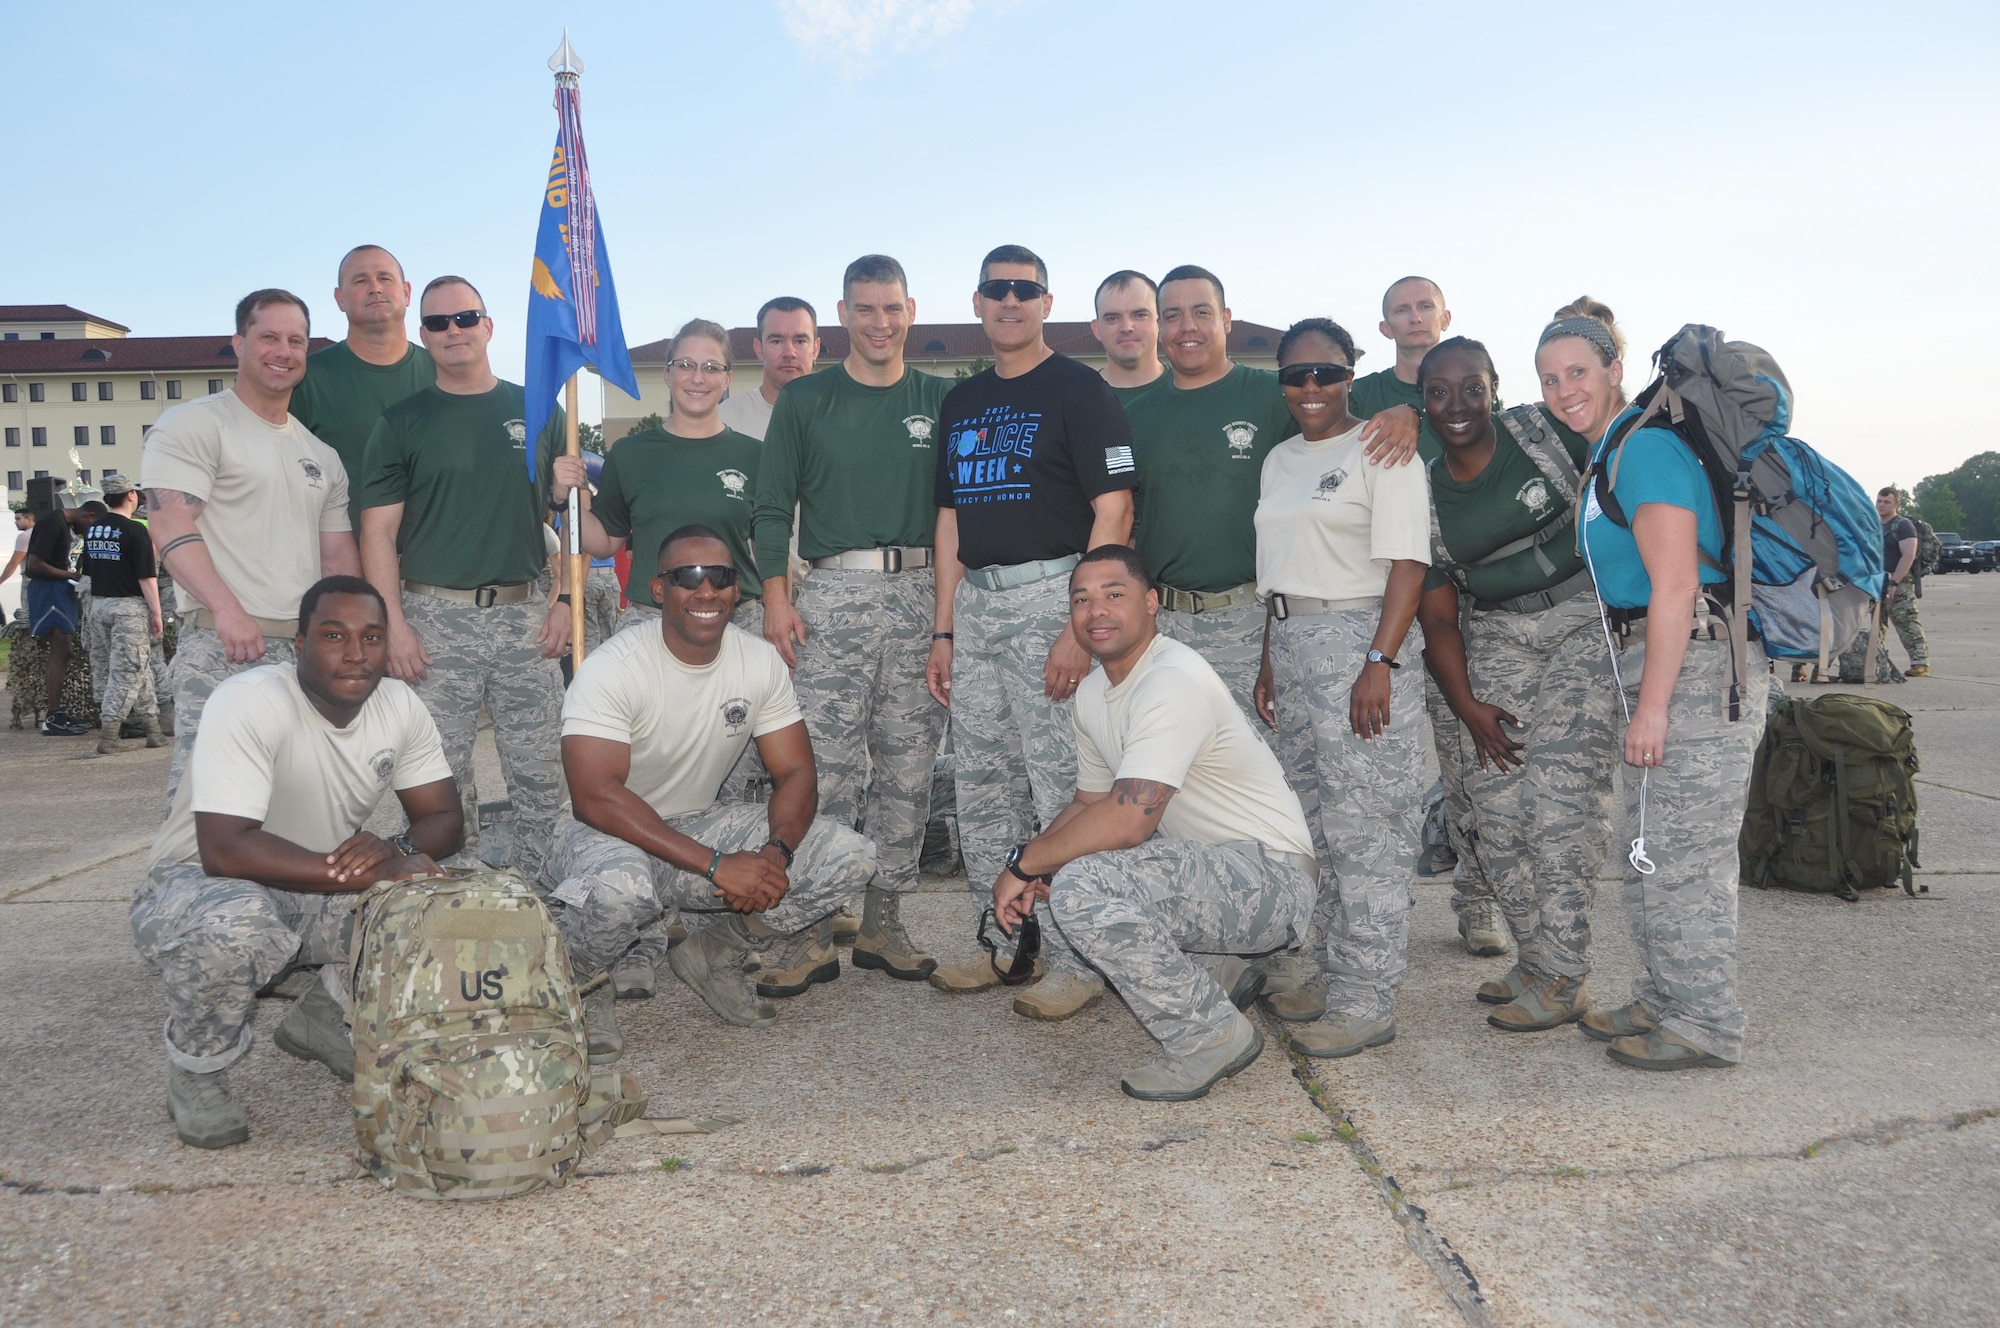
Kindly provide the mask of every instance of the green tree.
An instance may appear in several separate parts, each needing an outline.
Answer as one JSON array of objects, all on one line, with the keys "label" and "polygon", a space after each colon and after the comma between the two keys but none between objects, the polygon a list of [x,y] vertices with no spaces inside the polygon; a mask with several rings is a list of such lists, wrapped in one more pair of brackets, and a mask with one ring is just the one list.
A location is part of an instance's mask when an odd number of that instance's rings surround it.
[{"label": "green tree", "polygon": [[971,378],[993,366],[993,360],[988,357],[982,356],[977,358],[968,366],[954,371],[955,380],[963,381]]},{"label": "green tree", "polygon": [[580,423],[578,427],[580,450],[604,456],[606,449],[602,426],[588,423]]},{"label": "green tree", "polygon": [[640,432],[657,429],[664,429],[666,421],[657,411],[642,417],[635,423],[630,432]]},{"label": "green tree", "polygon": [[1964,522],[1964,514],[1949,483],[1941,477],[1932,477],[1917,485],[1918,498],[1904,506],[1907,513],[1930,523],[1934,530],[1948,532],[1960,532]]}]

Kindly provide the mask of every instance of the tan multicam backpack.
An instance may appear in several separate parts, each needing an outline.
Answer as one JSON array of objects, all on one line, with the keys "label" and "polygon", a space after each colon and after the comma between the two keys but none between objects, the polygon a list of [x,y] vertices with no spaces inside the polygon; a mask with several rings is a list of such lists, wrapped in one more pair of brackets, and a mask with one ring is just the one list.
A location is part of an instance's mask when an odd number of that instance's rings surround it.
[{"label": "tan multicam backpack", "polygon": [[548,913],[523,878],[511,871],[467,870],[374,885],[359,901],[353,953],[352,1026],[356,1067],[352,1100],[360,1165],[387,1187],[418,1198],[497,1199],[567,1182],[586,1154],[644,1106],[628,1076],[611,1076],[594,1101],[582,1008],[561,937]]}]

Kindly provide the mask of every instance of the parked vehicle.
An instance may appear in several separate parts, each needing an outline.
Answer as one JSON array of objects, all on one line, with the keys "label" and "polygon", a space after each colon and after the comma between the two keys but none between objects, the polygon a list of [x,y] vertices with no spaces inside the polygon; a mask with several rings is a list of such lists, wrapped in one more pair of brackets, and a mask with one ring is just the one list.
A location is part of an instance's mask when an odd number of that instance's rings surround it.
[{"label": "parked vehicle", "polygon": [[2000,557],[1996,557],[1993,540],[1976,543],[1965,541],[1957,532],[1939,532],[1938,536],[1942,549],[1937,568],[1938,573],[1954,571],[1978,572],[1994,570],[2000,563]]},{"label": "parked vehicle", "polygon": [[1975,542],[1974,548],[1976,556],[1983,560],[1983,570],[2000,570],[2000,541],[1987,540]]}]

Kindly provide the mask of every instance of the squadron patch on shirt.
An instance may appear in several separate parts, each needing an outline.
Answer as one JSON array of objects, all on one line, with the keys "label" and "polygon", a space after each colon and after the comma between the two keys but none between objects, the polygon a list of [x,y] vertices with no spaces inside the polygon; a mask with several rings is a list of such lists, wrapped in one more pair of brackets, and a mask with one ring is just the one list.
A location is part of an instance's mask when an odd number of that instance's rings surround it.
[{"label": "squadron patch on shirt", "polygon": [[1534,515],[1540,517],[1546,514],[1553,506],[1553,500],[1545,480],[1539,476],[1524,484],[1516,494],[1516,499]]},{"label": "squadron patch on shirt", "polygon": [[1223,426],[1223,434],[1234,459],[1248,459],[1259,427],[1251,421],[1237,420]]},{"label": "squadron patch on shirt", "polygon": [[396,751],[391,748],[383,748],[370,757],[368,763],[380,782],[386,784],[390,779],[396,766]]},{"label": "squadron patch on shirt", "polygon": [[513,447],[525,451],[526,429],[525,420],[519,419],[512,419],[505,422],[504,427]]},{"label": "squadron patch on shirt", "polygon": [[314,461],[308,458],[299,458],[298,462],[311,488],[324,488],[324,473],[321,467]]},{"label": "squadron patch on shirt", "polygon": [[750,478],[744,473],[732,468],[715,472],[723,486],[727,497],[747,502],[747,486]]},{"label": "squadron patch on shirt", "polygon": [[930,450],[932,436],[937,422],[931,417],[917,414],[907,417],[903,420],[913,447]]},{"label": "squadron patch on shirt", "polygon": [[725,701],[721,707],[722,716],[731,736],[735,736],[747,722],[750,711],[750,704],[747,698],[736,697]]},{"label": "squadron patch on shirt", "polygon": [[1320,477],[1314,496],[1315,500],[1329,501],[1346,480],[1348,473],[1344,468],[1335,468]]}]

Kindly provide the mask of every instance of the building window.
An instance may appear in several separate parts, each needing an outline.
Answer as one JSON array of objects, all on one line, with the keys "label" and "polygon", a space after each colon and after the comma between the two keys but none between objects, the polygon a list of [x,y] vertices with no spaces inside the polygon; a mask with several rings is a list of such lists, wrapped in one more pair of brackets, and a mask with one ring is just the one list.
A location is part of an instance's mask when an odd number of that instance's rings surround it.
[{"label": "building window", "polygon": [[31,403],[45,403],[45,384],[39,382],[29,383],[29,399]]},{"label": "building window", "polygon": [[39,334],[39,339],[45,341],[52,341],[57,339],[56,334],[57,333],[46,331]]},{"label": "building window", "polygon": [[6,332],[3,339],[10,342],[19,340],[19,336],[18,332]]},{"label": "building window", "polygon": [[181,400],[182,392],[181,381],[169,379],[166,383],[166,395],[169,400]]},{"label": "building window", "polygon": [[207,384],[209,396],[221,393],[224,388],[224,381],[220,379],[209,379]]},{"label": "building window", "polygon": [[5,432],[5,446],[9,448],[17,448],[21,446],[21,436],[19,427],[6,427]]},{"label": "building window", "polygon": [[48,470],[38,469],[33,472],[33,478],[47,478],[49,474]]},{"label": "building window", "polygon": [[92,485],[91,472],[88,468],[83,468],[78,470],[77,475],[77,480],[80,486],[88,486]]},{"label": "building window", "polygon": [[153,426],[150,424],[142,424],[142,445],[149,435]]},{"label": "building window", "polygon": [[73,433],[74,446],[85,447],[89,445],[90,439],[90,431],[87,425],[74,426]]},{"label": "building window", "polygon": [[116,468],[104,468],[101,473],[101,479],[107,481],[121,474]]},{"label": "building window", "polygon": [[10,492],[24,489],[23,471],[7,471],[7,482]]},{"label": "building window", "polygon": [[140,380],[139,387],[139,396],[142,401],[150,401],[155,399],[157,385],[155,381],[150,379]]},{"label": "building window", "polygon": [[101,446],[112,446],[116,444],[115,425],[102,425],[99,431],[99,441]]},{"label": "building window", "polygon": [[0,384],[0,400],[8,404],[17,403],[19,398],[18,385],[14,383]]},{"label": "building window", "polygon": [[102,402],[109,402],[114,400],[114,383],[110,381],[99,381],[97,385],[97,399]]},{"label": "building window", "polygon": [[71,386],[73,402],[84,402],[88,400],[88,382],[73,382]]},{"label": "building window", "polygon": [[47,447],[47,428],[43,426],[31,426],[31,446],[36,447]]}]

